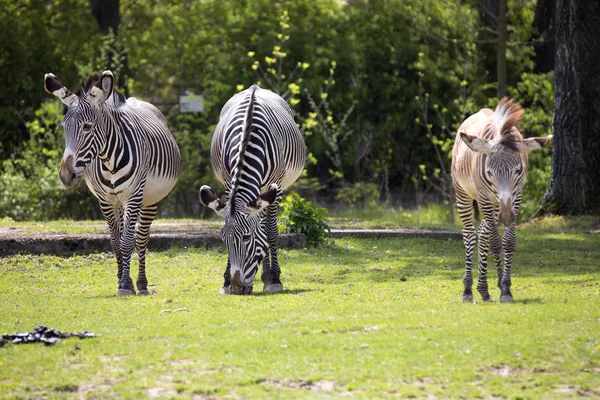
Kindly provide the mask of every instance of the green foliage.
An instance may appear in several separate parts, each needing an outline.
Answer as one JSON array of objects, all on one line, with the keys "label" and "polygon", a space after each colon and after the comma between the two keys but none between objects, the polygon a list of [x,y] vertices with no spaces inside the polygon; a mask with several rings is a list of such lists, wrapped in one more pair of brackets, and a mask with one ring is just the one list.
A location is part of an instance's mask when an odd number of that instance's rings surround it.
[{"label": "green foliage", "polygon": [[59,100],[43,103],[41,108],[35,112],[35,119],[27,124],[27,128],[30,133],[30,139],[21,146],[19,158],[15,157],[4,160],[1,165],[0,184],[0,217],[9,217],[15,220],[43,220],[70,217],[71,218],[96,218],[100,217],[97,201],[83,184],[76,190],[65,190],[58,178],[58,171],[64,145],[64,136],[61,124],[61,117],[62,104]]},{"label": "green foliage", "polygon": [[279,228],[281,232],[290,233],[300,233],[306,236],[308,244],[314,246],[323,243],[328,235],[329,227],[325,221],[327,213],[327,209],[313,206],[311,202],[301,198],[299,194],[294,192],[285,197],[281,203],[283,211],[279,218]]},{"label": "green foliage", "polygon": [[[163,111],[183,153],[183,168],[180,181],[161,209],[172,216],[199,216],[197,193],[200,184],[215,182],[209,167],[209,139],[222,107],[232,95],[256,82],[283,95],[292,107],[307,144],[310,161],[301,185],[309,182],[312,189],[326,185],[325,192],[332,197],[338,188],[361,182],[372,182],[387,200],[396,189],[406,192],[436,190],[448,199],[448,157],[456,127],[469,114],[495,101],[495,44],[487,43],[494,35],[482,23],[477,2],[442,2],[435,0],[346,0],[299,0],[285,1],[259,0],[203,0],[195,2],[146,2],[122,0],[119,34],[100,35],[87,0],[19,2],[0,0],[0,41],[5,44],[0,54],[0,73],[7,87],[0,102],[0,158],[25,159],[20,145],[32,135],[28,127],[45,97],[41,81],[45,72],[55,72],[71,90],[88,74],[112,67],[116,74],[118,87],[127,93],[155,104]],[[531,68],[532,46],[520,44],[530,40],[535,3],[510,1],[508,67],[508,84],[516,88]],[[205,97],[205,111],[200,115],[178,115],[178,96],[189,90]]]},{"label": "green foliage", "polygon": [[[553,73],[547,74],[523,73],[517,87],[510,89],[510,95],[521,103],[525,110],[521,120],[520,129],[524,137],[539,136],[546,136],[552,134],[552,123],[554,91],[554,77]],[[523,202],[519,213],[521,219],[529,218],[539,209],[551,176],[551,143],[547,149],[535,151],[529,154],[528,174],[523,194]]]},{"label": "green foliage", "polygon": [[338,189],[335,198],[343,202],[347,206],[354,209],[376,208],[380,194],[376,184],[365,182],[358,182],[353,184],[342,187]]}]

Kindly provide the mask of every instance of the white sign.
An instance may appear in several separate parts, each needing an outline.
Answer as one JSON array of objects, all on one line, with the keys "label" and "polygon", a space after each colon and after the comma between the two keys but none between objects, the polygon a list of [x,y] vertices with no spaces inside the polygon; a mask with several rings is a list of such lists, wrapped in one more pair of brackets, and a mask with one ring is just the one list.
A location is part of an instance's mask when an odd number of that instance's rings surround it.
[{"label": "white sign", "polygon": [[185,95],[179,96],[180,113],[204,112],[204,97],[201,95],[196,95],[191,92],[187,92]]}]

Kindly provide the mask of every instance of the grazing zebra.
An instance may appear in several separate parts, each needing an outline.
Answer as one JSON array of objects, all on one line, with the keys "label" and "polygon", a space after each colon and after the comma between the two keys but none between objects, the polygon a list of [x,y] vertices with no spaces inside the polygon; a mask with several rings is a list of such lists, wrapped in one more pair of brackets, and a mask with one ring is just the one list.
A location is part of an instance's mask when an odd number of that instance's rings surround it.
[{"label": "grazing zebra", "polygon": [[160,111],[151,104],[132,98],[126,99],[124,95],[113,90],[114,78],[110,70],[100,74],[91,75],[83,87],[75,94],[70,91],[52,74],[46,74],[44,84],[46,91],[59,97],[68,108],[62,123],[66,134],[66,145],[59,173],[60,179],[66,187],[74,187],[84,174],[87,186],[98,199],[103,214],[110,228],[111,243],[118,265],[118,295],[134,295],[135,291],[130,275],[130,261],[135,246],[139,256],[139,270],[137,286],[139,296],[148,294],[145,262],[150,226],[157,213],[157,203],[169,193],[178,179],[181,161],[179,149]]},{"label": "grazing zebra", "polygon": [[263,264],[262,278],[265,292],[280,292],[283,288],[280,279],[280,269],[277,257],[277,227],[276,218],[283,191],[299,177],[306,161],[306,147],[292,115],[292,111],[284,100],[273,92],[253,86],[231,98],[223,108],[211,143],[211,162],[216,175],[226,188],[226,201],[219,200],[210,186],[202,186],[199,193],[200,202],[226,218],[221,236],[228,250],[228,259],[221,293],[248,294],[252,292],[254,278],[262,260]]},{"label": "grazing zebra", "polygon": [[[456,197],[457,208],[463,224],[463,238],[466,251],[466,271],[464,277],[463,301],[472,303],[472,264],[476,233],[473,222],[473,210],[477,216],[477,203],[483,212],[483,217],[479,229],[479,268],[477,289],[485,302],[491,300],[488,290],[487,277],[487,261],[490,248],[495,259],[498,276],[498,286],[501,291],[500,302],[511,302],[511,265],[516,243],[515,230],[516,217],[522,200],[522,192],[527,172],[528,152],[547,146],[552,136],[523,139],[516,126],[523,111],[519,104],[507,98],[503,98],[493,112],[489,109],[483,109],[466,119],[459,128],[452,153],[452,164],[451,171]],[[506,228],[502,240],[497,229],[498,219]],[[504,269],[502,265],[502,252],[504,252]]]}]

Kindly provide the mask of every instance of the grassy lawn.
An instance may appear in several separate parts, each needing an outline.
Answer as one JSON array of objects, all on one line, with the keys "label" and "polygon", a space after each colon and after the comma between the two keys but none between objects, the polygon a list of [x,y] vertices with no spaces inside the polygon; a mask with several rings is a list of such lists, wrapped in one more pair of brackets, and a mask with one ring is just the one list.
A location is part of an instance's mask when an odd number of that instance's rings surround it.
[{"label": "grassy lawn", "polygon": [[[242,297],[217,295],[226,259],[224,250],[178,249],[149,253],[148,274],[156,293],[147,297],[117,298],[116,268],[110,254],[69,257],[39,256],[17,256],[0,259],[0,333],[31,330],[40,323],[64,331],[91,331],[103,335],[89,340],[66,339],[53,346],[8,344],[0,350],[0,398],[309,398],[564,398],[584,396],[600,397],[600,235],[595,221],[554,219],[526,225],[519,229],[513,279],[514,304],[487,303],[463,304],[461,300],[464,250],[460,241],[421,239],[344,239],[317,249],[281,251],[282,278],[286,291],[276,295],[262,295],[262,283],[256,282],[254,295]],[[497,274],[489,272],[491,287]],[[491,295],[497,300],[500,291],[494,289]]]}]

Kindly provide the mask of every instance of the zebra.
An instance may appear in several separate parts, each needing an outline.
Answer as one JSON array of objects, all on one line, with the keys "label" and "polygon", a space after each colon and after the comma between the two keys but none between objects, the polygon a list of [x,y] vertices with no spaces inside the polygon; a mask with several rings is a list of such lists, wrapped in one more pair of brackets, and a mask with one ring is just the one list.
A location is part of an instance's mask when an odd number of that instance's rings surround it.
[{"label": "zebra", "polygon": [[66,187],[76,187],[83,174],[89,190],[98,198],[101,210],[109,226],[111,245],[118,264],[118,295],[123,296],[136,294],[129,271],[134,245],[139,255],[139,272],[136,284],[139,295],[149,295],[145,264],[150,226],[157,213],[157,203],[171,191],[178,179],[181,161],[180,151],[160,111],[149,103],[125,96],[113,89],[114,77],[110,70],[90,75],[84,86],[74,93],[69,90],[51,73],[45,75],[44,86],[46,91],[60,98],[68,108],[62,123],[66,136],[66,145],[59,172],[59,178]]},{"label": "zebra", "polygon": [[[512,302],[513,298],[510,290],[512,261],[516,243],[515,229],[516,219],[522,200],[522,193],[526,178],[529,152],[545,147],[550,141],[553,135],[524,139],[516,126],[523,112],[521,106],[516,102],[505,97],[499,102],[494,111],[485,108],[467,118],[459,128],[452,152],[451,174],[455,192],[457,209],[463,224],[463,239],[466,252],[466,267],[463,281],[464,285],[463,302],[473,302],[472,283],[472,265],[474,246],[477,239],[473,221],[473,211],[477,219],[479,206],[484,215],[479,227],[479,265],[477,289],[484,301],[490,301],[487,280],[487,265],[488,253],[490,249],[494,257],[498,276],[498,286],[501,291],[500,302]],[[497,227],[498,221],[507,227],[502,239],[499,234]],[[504,268],[502,264],[502,251],[504,255]]]},{"label": "zebra", "polygon": [[291,108],[280,96],[255,85],[233,96],[223,107],[211,144],[211,162],[215,175],[226,188],[226,200],[219,199],[211,187],[206,185],[202,186],[199,192],[200,203],[212,209],[226,219],[220,236],[228,248],[228,259],[220,294],[248,294],[252,292],[254,279],[260,263],[263,262],[262,279],[265,292],[273,293],[283,291],[283,286],[280,280],[280,269],[277,256],[277,238],[278,234],[276,218],[283,191],[296,181],[303,169],[306,161],[306,147],[301,133],[294,120]]}]

